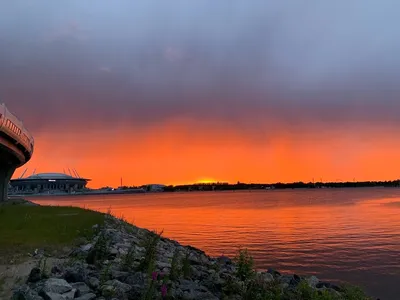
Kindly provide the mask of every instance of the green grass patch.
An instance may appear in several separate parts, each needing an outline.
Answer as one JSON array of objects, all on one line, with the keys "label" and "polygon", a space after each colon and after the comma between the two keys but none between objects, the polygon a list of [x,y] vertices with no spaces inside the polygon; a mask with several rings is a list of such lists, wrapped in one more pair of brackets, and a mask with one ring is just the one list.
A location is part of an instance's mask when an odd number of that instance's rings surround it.
[{"label": "green grass patch", "polygon": [[8,259],[21,255],[25,255],[29,252],[31,253],[37,248],[44,249],[48,251],[61,249],[66,246],[72,246],[79,238],[84,237],[88,238],[93,235],[92,226],[96,224],[103,225],[105,216],[104,214],[98,212],[72,207],[40,206],[12,205],[2,205],[0,208],[0,257]]}]

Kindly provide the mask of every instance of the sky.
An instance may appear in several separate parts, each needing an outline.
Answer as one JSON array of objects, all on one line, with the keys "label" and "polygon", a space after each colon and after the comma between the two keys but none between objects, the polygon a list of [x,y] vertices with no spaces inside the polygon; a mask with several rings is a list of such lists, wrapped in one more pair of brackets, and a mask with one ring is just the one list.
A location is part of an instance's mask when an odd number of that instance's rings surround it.
[{"label": "sky", "polygon": [[399,1],[341,0],[333,1],[257,0],[185,1],[141,0],[89,1],[13,0],[2,4],[0,15],[0,100],[21,119],[35,138],[35,151],[31,161],[17,170],[14,177],[19,177],[27,167],[26,175],[36,172],[59,172],[74,167],[82,177],[92,178],[91,187],[118,186],[122,176],[124,186],[151,183],[180,184],[202,181],[266,182],[361,180],[399,179],[400,69]]}]

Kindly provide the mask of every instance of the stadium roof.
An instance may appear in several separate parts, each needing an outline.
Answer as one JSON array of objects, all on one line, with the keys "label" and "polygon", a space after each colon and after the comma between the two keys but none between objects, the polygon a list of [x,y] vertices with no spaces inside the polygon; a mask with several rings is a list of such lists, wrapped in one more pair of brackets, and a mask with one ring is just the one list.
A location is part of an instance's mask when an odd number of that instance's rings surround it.
[{"label": "stadium roof", "polygon": [[24,178],[21,178],[12,180],[12,181],[19,180],[84,180],[88,181],[90,180],[85,178],[79,177],[73,177],[73,176],[62,173],[37,173],[39,174],[34,174]]},{"label": "stadium roof", "polygon": [[23,179],[46,179],[44,180],[51,179],[71,179],[75,178],[71,176],[66,174],[60,173],[38,173],[40,174],[35,174],[27,177]]}]

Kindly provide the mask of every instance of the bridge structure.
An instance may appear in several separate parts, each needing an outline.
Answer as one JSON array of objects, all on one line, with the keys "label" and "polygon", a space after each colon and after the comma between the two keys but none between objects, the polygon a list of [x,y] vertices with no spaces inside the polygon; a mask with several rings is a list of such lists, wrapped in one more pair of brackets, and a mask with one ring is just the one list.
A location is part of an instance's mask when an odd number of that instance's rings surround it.
[{"label": "bridge structure", "polygon": [[6,108],[5,104],[0,104],[0,203],[6,201],[8,197],[8,186],[11,178],[17,168],[27,163],[31,159],[34,148],[34,140],[32,136],[24,126],[22,122]]}]

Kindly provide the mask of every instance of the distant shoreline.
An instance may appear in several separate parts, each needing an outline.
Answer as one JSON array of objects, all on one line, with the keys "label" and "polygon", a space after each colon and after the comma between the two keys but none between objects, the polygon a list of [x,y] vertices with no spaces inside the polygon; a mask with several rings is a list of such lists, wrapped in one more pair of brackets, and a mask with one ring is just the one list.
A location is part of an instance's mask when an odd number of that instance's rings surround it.
[{"label": "distant shoreline", "polygon": [[132,190],[123,190],[125,189],[110,191],[101,191],[95,190],[83,192],[69,193],[48,193],[26,194],[9,194],[9,198],[35,197],[65,196],[63,197],[72,196],[114,195],[133,194],[157,194],[162,193],[185,192],[223,192],[246,191],[250,192],[255,191],[264,191],[266,192],[276,190],[303,190],[326,189],[339,189],[362,188],[399,188],[400,186],[388,185],[371,185],[363,186],[365,185],[353,186],[317,186],[287,187],[289,186],[282,187],[264,188],[258,187],[253,187],[250,185],[246,188],[228,188],[224,185],[210,185],[193,185],[174,187],[166,186],[164,191],[154,191]]}]

